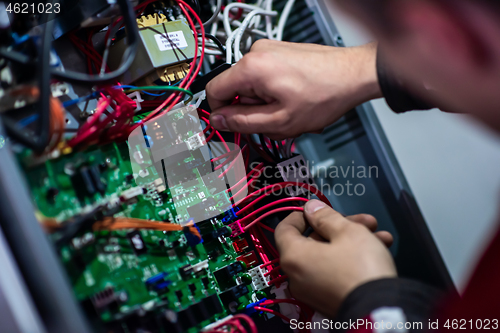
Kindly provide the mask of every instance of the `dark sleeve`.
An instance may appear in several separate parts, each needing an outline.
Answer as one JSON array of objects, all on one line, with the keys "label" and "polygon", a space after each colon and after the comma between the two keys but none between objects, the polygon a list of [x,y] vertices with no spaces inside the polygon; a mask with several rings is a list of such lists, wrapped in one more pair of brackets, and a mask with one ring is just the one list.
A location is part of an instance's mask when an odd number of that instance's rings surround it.
[{"label": "dark sleeve", "polygon": [[377,71],[379,83],[383,95],[387,103],[392,110],[397,113],[400,113],[412,110],[426,110],[431,109],[435,107],[413,95],[407,90],[402,82],[398,77],[396,73],[391,72],[390,67],[385,61],[379,47],[377,54]]},{"label": "dark sleeve", "polygon": [[[361,319],[370,320],[373,322],[389,321],[389,317],[394,319],[393,326],[399,322],[422,323],[422,327],[424,331],[428,324],[428,320],[432,315],[434,309],[442,297],[441,292],[434,288],[413,280],[394,278],[392,279],[382,279],[369,282],[362,285],[349,294],[342,304],[336,317],[334,322],[343,323],[356,322]],[[407,330],[409,332],[422,332],[416,324],[414,329]],[[367,332],[366,327],[357,327],[358,331]],[[349,330],[342,330],[336,330],[336,332],[345,332]],[[353,328],[351,325],[350,331],[356,332]]]}]

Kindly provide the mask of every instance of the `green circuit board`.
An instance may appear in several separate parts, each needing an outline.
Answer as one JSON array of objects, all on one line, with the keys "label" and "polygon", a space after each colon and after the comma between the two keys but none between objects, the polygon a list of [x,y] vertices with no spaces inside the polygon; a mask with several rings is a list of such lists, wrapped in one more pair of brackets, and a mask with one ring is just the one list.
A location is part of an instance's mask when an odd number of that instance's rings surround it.
[{"label": "green circuit board", "polygon": [[[133,229],[96,231],[88,230],[79,233],[68,243],[58,249],[62,263],[66,269],[77,299],[103,322],[111,325],[118,322],[123,326],[123,319],[147,315],[160,331],[197,332],[203,327],[241,309],[265,296],[261,288],[256,288],[248,271],[261,263],[252,250],[241,247],[241,242],[246,243],[244,238],[230,238],[231,231],[227,224],[232,221],[232,213],[224,213],[196,225],[203,237],[202,243],[187,231],[161,231]],[[223,212],[230,207],[229,197],[231,193],[210,184],[197,167],[190,170],[192,180],[169,186],[163,182],[158,165],[152,162],[142,163],[141,170],[148,170],[142,176],[136,175],[134,165],[139,162],[129,153],[139,151],[141,147],[131,146],[129,141],[94,147],[42,161],[38,160],[25,151],[18,156],[25,173],[34,204],[40,216],[63,222],[86,213],[97,207],[107,206],[114,217],[127,217],[160,222],[181,223],[190,217],[190,208],[197,205],[210,205],[210,210],[219,209]],[[195,162],[196,157],[192,152],[181,163]],[[173,312],[179,317],[170,322]],[[239,242],[240,246],[233,246],[233,242]]]}]

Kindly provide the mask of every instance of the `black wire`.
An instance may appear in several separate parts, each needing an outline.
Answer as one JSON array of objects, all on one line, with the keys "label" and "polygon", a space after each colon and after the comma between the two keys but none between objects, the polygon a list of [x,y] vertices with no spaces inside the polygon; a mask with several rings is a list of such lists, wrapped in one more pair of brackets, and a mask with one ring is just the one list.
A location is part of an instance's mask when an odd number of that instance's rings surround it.
[{"label": "black wire", "polygon": [[125,26],[127,31],[128,46],[123,55],[122,59],[126,59],[117,70],[113,71],[113,72],[96,75],[91,75],[70,71],[62,71],[55,69],[51,69],[51,74],[55,77],[68,82],[74,83],[85,82],[93,84],[104,83],[115,80],[127,71],[134,60],[136,56],[139,37],[138,30],[138,26],[135,19],[135,14],[129,0],[119,0],[117,1],[124,19]]},{"label": "black wire", "polygon": [[31,136],[18,126],[16,122],[9,118],[5,117],[4,122],[7,133],[11,138],[39,153],[43,152],[48,144],[50,139],[49,133],[50,129],[50,99],[51,95],[50,84],[50,56],[52,36],[52,32],[54,24],[54,14],[48,14],[47,21],[43,29],[39,57],[38,73],[39,93],[39,109],[40,119],[38,124],[37,137]]},{"label": "black wire", "polygon": [[[100,214],[104,208],[101,205],[90,212],[79,216],[75,217],[73,221],[67,221],[62,230],[58,232],[60,236],[55,242],[56,248],[60,248],[67,243],[72,239],[79,233],[84,230],[89,229],[96,222],[96,218],[102,218],[102,214]],[[100,216],[97,216],[98,212]]]},{"label": "black wire", "polygon": [[[211,40],[216,44],[219,49],[220,50],[225,54],[226,51],[225,48],[218,38],[210,34],[205,33],[205,37]],[[200,34],[198,34],[198,37],[202,37],[202,35]]]},{"label": "black wire", "polygon": [[271,152],[267,146],[265,139],[263,134],[259,134],[259,137],[261,145],[265,153],[274,160],[277,158]]},{"label": "black wire", "polygon": [[273,140],[270,140],[273,152],[277,159],[278,157],[279,159],[280,153],[279,155],[279,151],[277,147],[277,142]]},{"label": "black wire", "polygon": [[4,58],[11,61],[26,65],[31,63],[31,61],[30,57],[17,51],[11,50],[10,51],[3,47],[1,48],[0,49],[0,58]]}]

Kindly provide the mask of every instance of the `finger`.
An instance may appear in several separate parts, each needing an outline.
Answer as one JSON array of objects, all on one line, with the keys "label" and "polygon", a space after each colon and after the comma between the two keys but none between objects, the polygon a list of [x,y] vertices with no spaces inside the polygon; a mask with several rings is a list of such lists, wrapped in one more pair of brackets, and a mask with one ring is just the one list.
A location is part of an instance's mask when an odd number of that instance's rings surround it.
[{"label": "finger", "polygon": [[380,231],[373,234],[382,241],[386,247],[389,247],[393,245],[394,239],[391,233],[390,233],[386,231]]},{"label": "finger", "polygon": [[[207,99],[212,110],[216,110],[221,107],[231,103],[235,97],[241,94],[246,90],[247,94],[252,92],[247,89],[242,75],[238,75],[239,67],[234,66],[220,74],[207,83],[206,89]],[[257,96],[247,95],[250,97],[255,97]]]},{"label": "finger", "polygon": [[274,236],[277,247],[280,253],[291,247],[295,247],[298,243],[303,242],[307,239],[302,235],[307,228],[307,224],[302,213],[298,212],[293,212],[287,217],[279,223],[275,230]]},{"label": "finger", "polygon": [[263,99],[252,97],[240,96],[239,101],[240,104],[247,105],[259,105],[268,104]]},{"label": "finger", "polygon": [[312,232],[308,237],[316,241],[323,242],[327,241],[316,232]]},{"label": "finger", "polygon": [[245,134],[268,132],[275,132],[284,122],[282,118],[285,116],[279,109],[278,105],[274,103],[273,104],[257,105],[250,105],[236,104],[223,107],[211,113],[210,120],[211,125],[218,130],[237,132]]},{"label": "finger", "polygon": [[378,223],[375,217],[371,215],[367,214],[359,214],[355,215],[347,216],[346,218],[351,221],[357,223],[361,224],[367,227],[370,231],[374,232],[377,229]]},{"label": "finger", "polygon": [[212,111],[218,111],[218,109],[231,104],[234,100],[236,96],[243,96],[255,99],[261,99],[268,102],[269,98],[266,96],[259,96],[256,91],[255,87],[262,87],[261,77],[263,72],[255,69],[256,64],[255,61],[250,61],[248,55],[246,58],[227,70],[218,75],[207,84],[206,89],[207,99]]},{"label": "finger", "polygon": [[304,207],[304,214],[311,227],[323,238],[329,241],[348,223],[348,220],[339,213],[328,206],[324,203],[318,200],[309,200]]}]

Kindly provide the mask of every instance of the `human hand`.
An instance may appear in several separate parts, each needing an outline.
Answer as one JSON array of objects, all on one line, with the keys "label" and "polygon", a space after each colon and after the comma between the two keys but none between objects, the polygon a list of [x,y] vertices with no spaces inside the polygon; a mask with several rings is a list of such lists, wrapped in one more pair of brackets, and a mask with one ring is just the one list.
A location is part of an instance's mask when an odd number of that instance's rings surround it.
[{"label": "human hand", "polygon": [[[275,231],[275,239],[280,255],[280,266],[290,279],[290,289],[294,297],[327,316],[333,318],[342,302],[355,288],[367,282],[378,279],[396,277],[397,273],[393,260],[386,246],[392,244],[392,236],[386,232],[371,233],[376,227],[376,221],[371,215],[357,215],[346,218],[323,203],[317,200],[312,200],[305,204],[304,214],[295,212],[290,215],[278,225]],[[309,224],[315,232],[306,238],[302,234],[307,228]]]},{"label": "human hand", "polygon": [[[309,44],[290,43],[267,40],[258,40],[252,47],[251,51],[242,58],[238,63],[209,82],[206,89],[208,99],[212,112],[210,117],[211,125],[219,130],[245,133],[261,133],[275,140],[294,137],[306,132],[317,132],[336,121],[349,110],[366,101],[382,96],[378,82],[376,67],[376,43],[350,48],[340,48]],[[239,96],[239,104],[231,104],[236,96]]]}]

